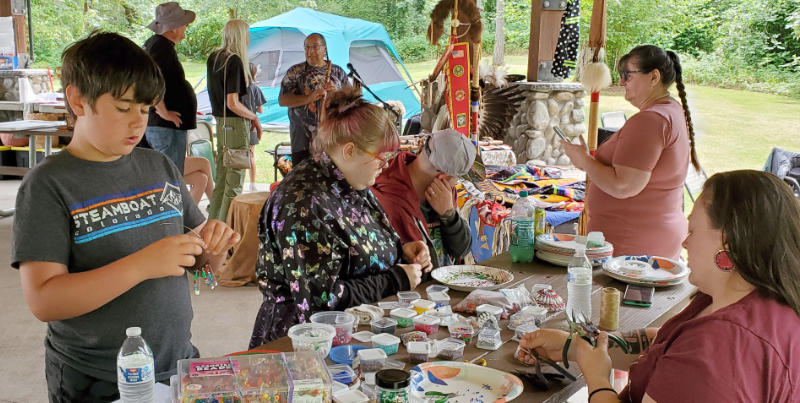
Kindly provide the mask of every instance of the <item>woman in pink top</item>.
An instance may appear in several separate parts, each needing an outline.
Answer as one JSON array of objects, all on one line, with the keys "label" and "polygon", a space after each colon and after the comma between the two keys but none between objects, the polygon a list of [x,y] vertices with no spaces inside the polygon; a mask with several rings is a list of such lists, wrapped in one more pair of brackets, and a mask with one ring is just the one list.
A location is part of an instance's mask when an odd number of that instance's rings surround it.
[{"label": "woman in pink top", "polygon": [[[694,135],[683,82],[681,66],[677,54],[651,45],[643,45],[635,48],[619,60],[620,83],[625,89],[625,98],[641,111],[629,119],[623,127],[598,148],[594,157],[589,154],[582,138],[580,145],[562,142],[566,153],[576,167],[585,171],[591,181],[587,194],[588,231],[603,231],[606,240],[614,245],[614,255],[655,255],[676,259],[680,256],[680,244],[686,233],[686,221],[683,211],[683,186],[690,157],[693,165],[699,169],[694,144]],[[675,82],[680,102],[670,96],[668,90]]]},{"label": "woman in pink top", "polygon": [[[577,337],[570,346],[567,359],[577,360],[587,384],[590,403],[628,401],[643,402],[799,402],[800,397],[800,204],[786,184],[772,174],[760,171],[743,170],[717,174],[709,179],[689,218],[689,233],[683,243],[688,252],[688,263],[692,270],[688,280],[699,288],[699,293],[686,308],[658,329],[653,328],[625,331],[618,334],[630,343],[632,351],[627,355],[615,346],[608,347],[608,334],[600,333],[596,348]],[[564,331],[547,329],[529,333],[522,338],[520,345],[556,360],[560,360],[567,335]],[[611,367],[630,371],[628,385],[618,396],[608,383]],[[517,353],[522,360],[534,360],[523,353]]]}]

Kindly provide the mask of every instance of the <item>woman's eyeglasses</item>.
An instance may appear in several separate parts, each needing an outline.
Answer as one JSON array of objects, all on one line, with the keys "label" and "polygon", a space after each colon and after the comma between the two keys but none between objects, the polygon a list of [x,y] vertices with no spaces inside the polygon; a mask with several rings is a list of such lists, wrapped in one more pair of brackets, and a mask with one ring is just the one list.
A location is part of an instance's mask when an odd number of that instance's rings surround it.
[{"label": "woman's eyeglasses", "polygon": [[399,150],[382,152],[376,153],[366,150],[362,148],[358,147],[361,151],[380,161],[379,169],[384,168],[399,152]]},{"label": "woman's eyeglasses", "polygon": [[620,70],[619,73],[622,82],[623,81],[628,81],[632,73],[644,73],[644,71],[640,70]]}]

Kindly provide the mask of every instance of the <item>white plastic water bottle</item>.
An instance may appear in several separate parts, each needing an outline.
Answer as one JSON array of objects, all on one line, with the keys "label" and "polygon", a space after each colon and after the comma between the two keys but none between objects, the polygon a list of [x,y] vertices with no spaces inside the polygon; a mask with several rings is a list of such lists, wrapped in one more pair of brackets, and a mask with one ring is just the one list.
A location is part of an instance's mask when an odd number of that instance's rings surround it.
[{"label": "white plastic water bottle", "polygon": [[592,266],[585,253],[585,246],[580,245],[575,248],[574,256],[570,260],[568,266],[567,298],[566,311],[568,316],[574,321],[581,321],[581,316],[587,320],[591,320],[591,302],[592,280]]},{"label": "white plastic water bottle", "polygon": [[141,335],[141,328],[137,327],[126,328],[126,338],[118,354],[117,362],[118,388],[122,402],[154,402],[154,364],[153,353]]},{"label": "white plastic water bottle", "polygon": [[535,206],[532,199],[528,198],[528,191],[521,191],[518,198],[510,212],[511,226],[511,241],[509,246],[509,250],[512,262],[531,262],[534,256]]}]

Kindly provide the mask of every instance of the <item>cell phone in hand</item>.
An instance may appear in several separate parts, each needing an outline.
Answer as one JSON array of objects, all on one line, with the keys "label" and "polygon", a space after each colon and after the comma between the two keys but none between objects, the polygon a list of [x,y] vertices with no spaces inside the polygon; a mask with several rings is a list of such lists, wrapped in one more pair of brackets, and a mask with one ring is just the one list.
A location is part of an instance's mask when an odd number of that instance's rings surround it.
[{"label": "cell phone in hand", "polygon": [[553,128],[556,134],[564,141],[568,143],[572,143],[571,142],[560,128],[559,126],[553,126]]},{"label": "cell phone in hand", "polygon": [[633,285],[627,285],[622,302],[623,304],[636,306],[649,307],[652,305],[652,300],[654,293],[654,287],[648,287]]}]

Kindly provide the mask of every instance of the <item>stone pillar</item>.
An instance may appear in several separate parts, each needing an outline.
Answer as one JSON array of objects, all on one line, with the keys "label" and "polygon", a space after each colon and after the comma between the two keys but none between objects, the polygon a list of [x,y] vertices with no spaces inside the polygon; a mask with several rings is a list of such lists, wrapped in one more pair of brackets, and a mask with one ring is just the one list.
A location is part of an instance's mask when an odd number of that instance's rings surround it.
[{"label": "stone pillar", "polygon": [[519,163],[529,163],[539,165],[571,165],[569,158],[565,155],[558,136],[554,133],[553,126],[559,126],[568,137],[573,138],[586,132],[585,117],[583,109],[586,92],[580,83],[561,83],[517,82],[510,84],[521,87],[526,98],[513,118],[505,137],[505,143],[511,145]]}]

